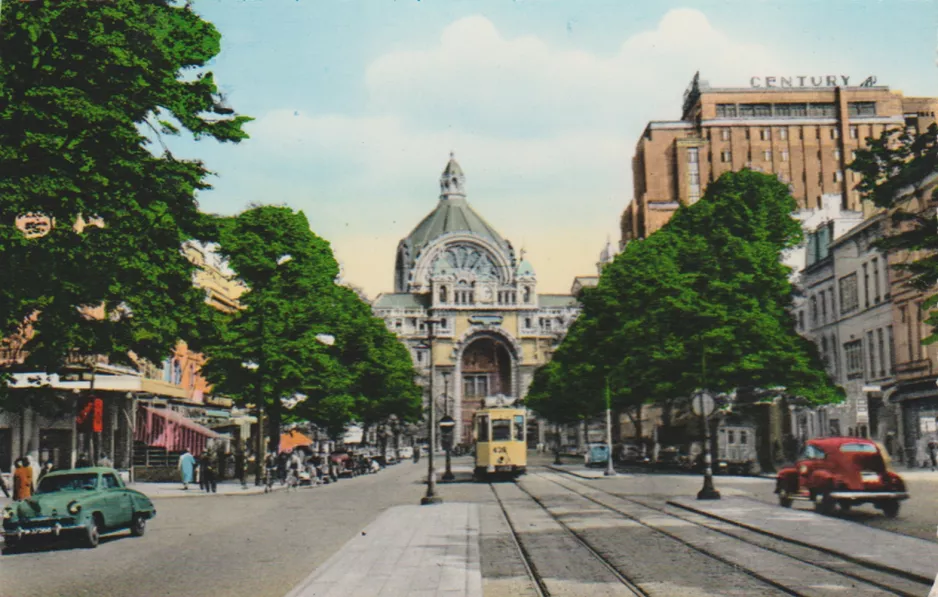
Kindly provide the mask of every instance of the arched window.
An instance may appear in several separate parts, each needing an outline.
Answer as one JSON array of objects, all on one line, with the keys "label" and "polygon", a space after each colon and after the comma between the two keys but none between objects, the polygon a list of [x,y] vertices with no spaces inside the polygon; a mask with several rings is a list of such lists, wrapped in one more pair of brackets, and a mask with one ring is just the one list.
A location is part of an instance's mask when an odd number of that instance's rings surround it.
[{"label": "arched window", "polygon": [[523,298],[523,302],[525,303],[529,303],[531,298],[531,291],[530,287],[525,287],[524,289]]},{"label": "arched window", "polygon": [[442,303],[446,303],[447,301],[447,290],[445,286],[444,287],[440,287],[439,292],[439,302]]}]

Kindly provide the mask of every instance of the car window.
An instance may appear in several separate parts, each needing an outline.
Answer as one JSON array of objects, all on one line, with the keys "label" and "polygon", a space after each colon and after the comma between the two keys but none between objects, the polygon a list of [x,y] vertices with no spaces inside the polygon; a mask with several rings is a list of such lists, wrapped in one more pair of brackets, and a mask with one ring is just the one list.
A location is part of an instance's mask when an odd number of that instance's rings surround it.
[{"label": "car window", "polygon": [[874,454],[878,452],[876,445],[861,443],[848,443],[840,446],[840,451],[847,453],[869,453]]},{"label": "car window", "polygon": [[37,493],[50,493],[60,491],[68,491],[91,490],[96,489],[98,480],[96,473],[84,473],[82,474],[47,476],[40,482]]},{"label": "car window", "polygon": [[492,430],[492,441],[509,441],[511,438],[511,421],[507,419],[496,419],[491,422]]},{"label": "car window", "polygon": [[524,415],[514,415],[514,439],[517,441],[524,441]]},{"label": "car window", "polygon": [[104,484],[104,488],[111,489],[120,488],[120,484],[116,476],[112,474],[104,474],[103,477]]}]

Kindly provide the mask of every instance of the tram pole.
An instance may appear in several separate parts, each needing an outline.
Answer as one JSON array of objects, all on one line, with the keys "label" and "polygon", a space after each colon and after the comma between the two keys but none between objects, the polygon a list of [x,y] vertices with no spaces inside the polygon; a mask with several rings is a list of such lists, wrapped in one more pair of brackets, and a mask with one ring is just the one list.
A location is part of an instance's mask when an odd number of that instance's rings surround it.
[{"label": "tram pole", "polygon": [[616,474],[613,463],[612,437],[611,414],[611,397],[608,378],[607,377],[605,387],[606,417],[606,433],[607,455],[607,466],[603,476],[615,476]]},{"label": "tram pole", "polygon": [[433,326],[441,321],[428,318],[425,322],[428,328],[429,374],[428,418],[427,423],[429,448],[428,453],[428,463],[427,486],[426,494],[421,500],[421,505],[429,505],[443,503],[442,499],[436,492],[436,483],[434,467],[434,457],[436,438],[434,384],[434,376],[435,372],[433,348]]}]

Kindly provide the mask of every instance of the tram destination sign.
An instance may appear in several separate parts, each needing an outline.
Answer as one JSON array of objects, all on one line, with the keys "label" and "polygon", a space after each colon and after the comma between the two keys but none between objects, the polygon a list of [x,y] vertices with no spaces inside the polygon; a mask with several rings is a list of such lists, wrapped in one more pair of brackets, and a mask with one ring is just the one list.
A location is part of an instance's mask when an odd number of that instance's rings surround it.
[{"label": "tram destination sign", "polygon": [[[842,75],[823,75],[819,76],[800,75],[796,76],[751,76],[749,85],[754,88],[798,88],[850,86],[850,76]],[[869,76],[857,85],[863,87],[873,87],[877,81],[876,76]]]}]

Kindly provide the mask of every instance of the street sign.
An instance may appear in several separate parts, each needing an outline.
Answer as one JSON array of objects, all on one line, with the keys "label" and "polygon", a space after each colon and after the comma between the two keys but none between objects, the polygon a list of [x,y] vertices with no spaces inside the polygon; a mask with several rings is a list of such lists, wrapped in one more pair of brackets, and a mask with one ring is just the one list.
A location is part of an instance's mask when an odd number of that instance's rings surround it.
[{"label": "street sign", "polygon": [[456,424],[453,418],[447,415],[440,419],[439,424],[441,434],[440,441],[442,447],[447,450],[452,448],[454,428]]},{"label": "street sign", "polygon": [[693,411],[696,415],[709,417],[714,412],[716,405],[712,395],[708,392],[697,392],[692,400],[692,407]]}]

